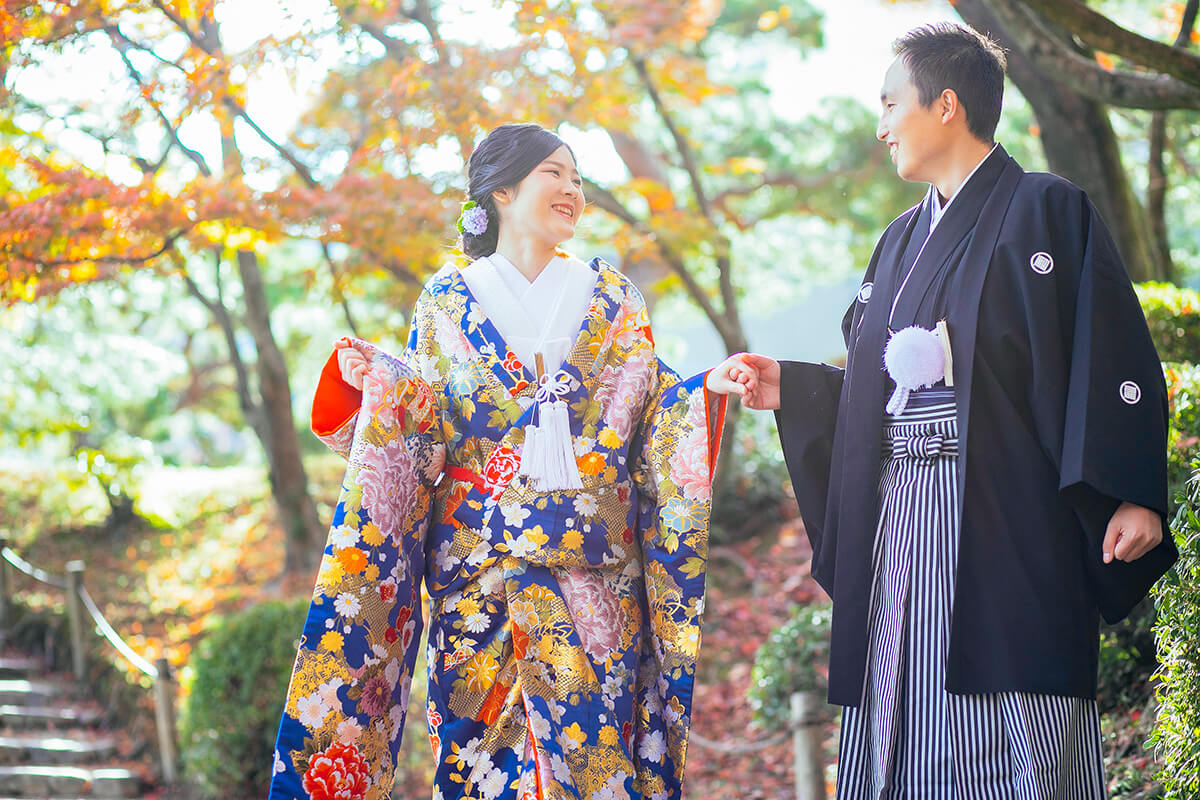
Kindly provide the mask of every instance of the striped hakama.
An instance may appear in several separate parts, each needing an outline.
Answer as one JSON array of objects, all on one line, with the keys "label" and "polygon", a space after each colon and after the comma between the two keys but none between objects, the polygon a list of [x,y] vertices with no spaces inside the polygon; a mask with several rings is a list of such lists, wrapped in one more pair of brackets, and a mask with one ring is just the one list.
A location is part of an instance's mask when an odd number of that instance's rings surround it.
[{"label": "striped hakama", "polygon": [[837,800],[888,800],[892,798],[1007,800],[1102,800],[1105,795],[1098,714],[1095,700],[1013,692],[958,696],[944,690],[958,544],[956,408],[952,389],[934,389],[912,394],[901,415],[885,417],[879,519],[873,554],[874,575],[869,623],[868,665],[861,705],[844,709],[837,786]]}]

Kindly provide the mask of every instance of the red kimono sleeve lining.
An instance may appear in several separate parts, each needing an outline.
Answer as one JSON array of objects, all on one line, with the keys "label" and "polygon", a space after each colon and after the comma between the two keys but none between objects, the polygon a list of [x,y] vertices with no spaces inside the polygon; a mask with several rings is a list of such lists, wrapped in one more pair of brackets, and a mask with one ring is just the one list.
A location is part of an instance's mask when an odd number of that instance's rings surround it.
[{"label": "red kimono sleeve lining", "polygon": [[362,391],[351,386],[342,379],[336,349],[327,361],[322,370],[313,402],[311,417],[311,430],[318,436],[328,436],[338,431],[349,422],[360,409],[362,401]]},{"label": "red kimono sleeve lining", "polygon": [[[709,481],[712,481],[720,448],[728,401],[728,397],[724,395],[719,395],[708,390],[706,385],[707,377],[706,372],[702,385],[704,393],[705,412],[708,423]],[[715,410],[713,407],[715,398]]]}]

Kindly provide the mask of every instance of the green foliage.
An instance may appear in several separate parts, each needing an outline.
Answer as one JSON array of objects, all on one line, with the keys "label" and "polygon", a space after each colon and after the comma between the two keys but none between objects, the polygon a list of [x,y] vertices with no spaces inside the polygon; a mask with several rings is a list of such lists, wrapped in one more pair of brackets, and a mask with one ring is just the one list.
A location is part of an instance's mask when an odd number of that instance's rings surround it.
[{"label": "green foliage", "polygon": [[1155,610],[1149,599],[1145,599],[1123,620],[1113,625],[1102,625],[1100,638],[1098,672],[1098,702],[1102,714],[1125,708],[1139,708],[1145,705],[1151,694],[1150,678],[1157,666],[1153,628],[1155,621]]},{"label": "green foliage", "polygon": [[1168,477],[1169,499],[1173,504],[1183,492],[1190,475],[1192,461],[1200,456],[1200,366],[1186,363],[1164,363],[1164,373],[1167,385],[1171,416],[1168,437]]},{"label": "green foliage", "polygon": [[273,749],[301,630],[309,601],[305,599],[289,602],[269,602],[258,605],[218,622],[196,650],[191,667],[194,672],[180,727],[184,770],[205,796],[216,798],[260,796],[270,781]]},{"label": "green foliage", "polygon": [[1169,362],[1200,363],[1200,296],[1193,290],[1180,288],[1170,284],[1152,282],[1135,285],[1136,291],[1161,360]]},{"label": "green foliage", "polygon": [[1159,702],[1158,722],[1149,742],[1156,746],[1164,762],[1162,778],[1167,798],[1180,800],[1200,797],[1200,771],[1195,767],[1200,761],[1200,603],[1195,602],[1200,589],[1200,476],[1195,474],[1187,483],[1185,498],[1174,518],[1172,529],[1180,554],[1178,563],[1154,588],[1159,619],[1155,629],[1161,666],[1159,676],[1161,681],[1156,691]]},{"label": "green foliage", "polygon": [[731,456],[722,460],[719,468],[737,470],[729,480],[718,480],[710,523],[712,538],[717,543],[737,541],[751,537],[767,526],[780,520],[790,498],[790,481],[777,435],[773,414],[741,414],[739,419]]},{"label": "green foliage", "polygon": [[827,605],[800,606],[786,623],[773,629],[758,651],[752,671],[748,699],[753,710],[755,722],[764,727],[779,728],[789,725],[790,695],[805,691],[824,692],[827,685],[831,606]]}]

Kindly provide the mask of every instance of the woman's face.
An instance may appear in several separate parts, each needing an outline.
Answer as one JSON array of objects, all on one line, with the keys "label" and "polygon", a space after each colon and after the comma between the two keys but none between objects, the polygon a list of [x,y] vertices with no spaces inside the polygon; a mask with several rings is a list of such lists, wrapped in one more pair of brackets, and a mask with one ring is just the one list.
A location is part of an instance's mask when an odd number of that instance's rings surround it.
[{"label": "woman's face", "polygon": [[568,148],[564,144],[534,168],[517,186],[515,190],[498,193],[496,198],[501,214],[501,223],[507,234],[529,235],[556,245],[573,237],[578,220],[585,206],[581,180],[574,160]]}]

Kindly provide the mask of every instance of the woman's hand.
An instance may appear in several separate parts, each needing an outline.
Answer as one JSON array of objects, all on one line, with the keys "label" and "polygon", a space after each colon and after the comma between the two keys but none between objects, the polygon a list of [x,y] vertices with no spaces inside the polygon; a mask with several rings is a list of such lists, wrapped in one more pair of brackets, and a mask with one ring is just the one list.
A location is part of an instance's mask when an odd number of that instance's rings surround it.
[{"label": "woman's hand", "polygon": [[704,385],[708,390],[718,394],[738,394],[745,407],[755,410],[772,410],[780,408],[780,364],[770,357],[749,353],[739,353],[731,356],[709,372]]},{"label": "woman's hand", "polygon": [[363,387],[363,379],[368,367],[367,360],[359,350],[355,348],[349,339],[343,338],[335,342],[335,347],[342,379],[349,385],[361,391]]}]

